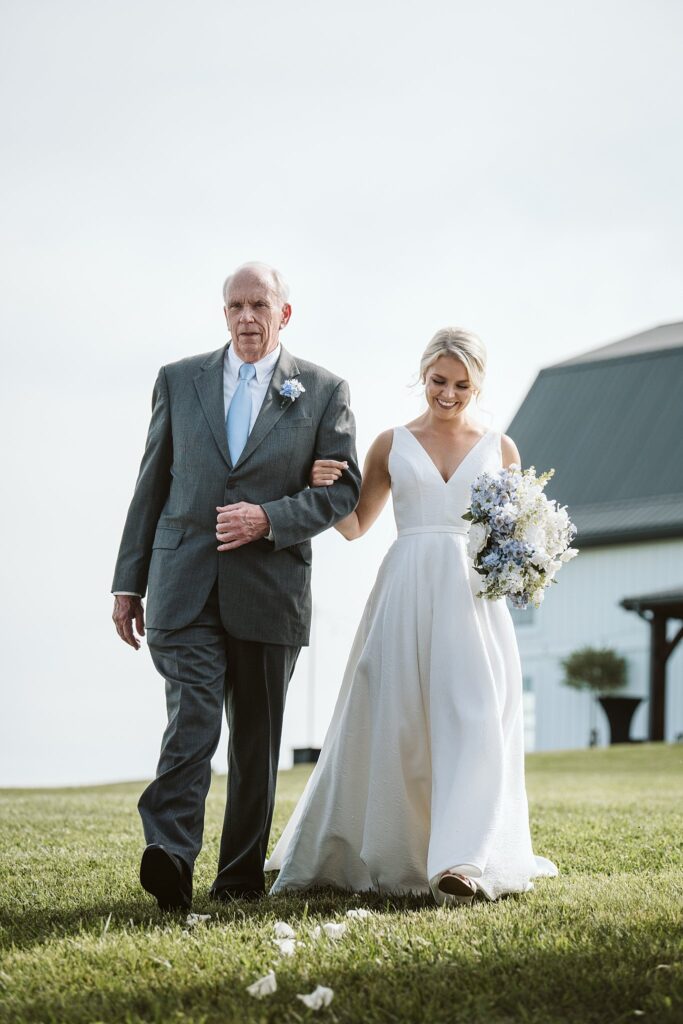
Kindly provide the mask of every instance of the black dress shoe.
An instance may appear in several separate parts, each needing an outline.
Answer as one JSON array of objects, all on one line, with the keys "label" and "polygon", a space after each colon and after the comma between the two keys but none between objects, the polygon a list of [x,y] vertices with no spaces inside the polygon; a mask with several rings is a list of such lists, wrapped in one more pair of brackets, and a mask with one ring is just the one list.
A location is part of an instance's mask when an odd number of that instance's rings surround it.
[{"label": "black dress shoe", "polygon": [[236,900],[244,900],[253,901],[258,900],[265,896],[265,889],[261,888],[245,887],[228,887],[218,890],[212,889],[209,894],[210,898],[216,901],[224,903],[230,903]]},{"label": "black dress shoe", "polygon": [[140,881],[143,888],[154,896],[162,910],[181,909],[190,909],[192,900],[192,880],[190,868],[180,857],[171,853],[161,844],[149,844],[143,852],[140,869]]}]

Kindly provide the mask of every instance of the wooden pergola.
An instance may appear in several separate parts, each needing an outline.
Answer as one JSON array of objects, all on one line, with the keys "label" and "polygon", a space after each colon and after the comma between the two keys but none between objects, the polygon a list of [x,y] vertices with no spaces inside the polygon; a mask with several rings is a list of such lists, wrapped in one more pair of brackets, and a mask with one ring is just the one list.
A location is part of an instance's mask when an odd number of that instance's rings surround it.
[{"label": "wooden pergola", "polygon": [[[650,625],[649,721],[648,738],[652,741],[663,741],[665,737],[665,720],[666,674],[667,662],[683,635],[683,588],[675,590],[624,599],[619,604],[626,610],[634,611]],[[669,638],[669,621],[679,624]]]}]

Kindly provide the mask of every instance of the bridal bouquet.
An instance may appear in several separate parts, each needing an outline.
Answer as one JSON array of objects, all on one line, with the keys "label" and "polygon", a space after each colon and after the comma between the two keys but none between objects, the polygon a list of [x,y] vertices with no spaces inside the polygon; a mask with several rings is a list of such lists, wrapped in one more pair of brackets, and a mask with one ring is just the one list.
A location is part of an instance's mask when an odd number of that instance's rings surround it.
[{"label": "bridal bouquet", "polygon": [[478,596],[492,600],[507,596],[515,608],[525,609],[530,602],[537,608],[543,600],[545,588],[555,581],[555,576],[564,563],[569,561],[579,552],[570,546],[577,531],[565,508],[543,494],[545,485],[555,472],[550,470],[537,477],[534,467],[523,471],[515,464],[494,474],[483,473],[476,478],[471,487],[471,503],[463,518],[472,524],[469,532],[468,553],[473,560],[474,568],[483,578]]}]

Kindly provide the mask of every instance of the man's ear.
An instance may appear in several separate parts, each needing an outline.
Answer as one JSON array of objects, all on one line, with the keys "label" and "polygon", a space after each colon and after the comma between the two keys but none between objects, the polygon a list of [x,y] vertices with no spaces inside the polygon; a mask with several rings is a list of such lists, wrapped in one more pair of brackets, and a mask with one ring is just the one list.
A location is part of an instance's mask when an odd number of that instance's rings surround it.
[{"label": "man's ear", "polygon": [[[290,303],[285,303],[282,308],[282,313],[280,329],[284,328],[288,323],[291,317],[292,309]],[[227,316],[227,309],[226,314]]]}]

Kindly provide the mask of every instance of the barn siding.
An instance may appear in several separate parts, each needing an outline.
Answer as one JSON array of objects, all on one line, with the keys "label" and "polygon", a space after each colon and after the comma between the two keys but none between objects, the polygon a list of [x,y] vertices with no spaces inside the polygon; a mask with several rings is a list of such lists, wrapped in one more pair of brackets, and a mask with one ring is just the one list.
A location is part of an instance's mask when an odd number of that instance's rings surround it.
[{"label": "barn siding", "polygon": [[[628,661],[628,684],[624,694],[647,697],[648,689],[649,627],[640,617],[619,607],[619,602],[626,597],[680,587],[683,577],[683,538],[587,549],[563,568],[540,609],[533,611],[528,625],[523,624],[522,613],[515,618],[524,676],[529,680],[534,697],[535,734],[527,738],[528,749],[547,750],[587,746],[590,725],[591,697],[586,693],[574,691],[562,684],[561,659],[582,646],[612,647]],[[668,661],[666,739],[673,740],[683,733],[683,641]],[[632,738],[645,738],[647,730],[647,701],[636,712],[631,732]],[[598,708],[595,718],[601,744],[608,741],[608,726],[602,710]]]}]

